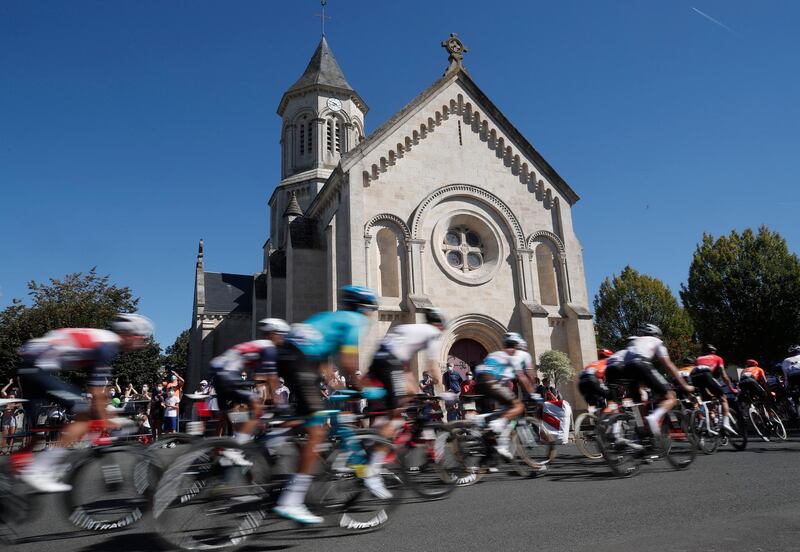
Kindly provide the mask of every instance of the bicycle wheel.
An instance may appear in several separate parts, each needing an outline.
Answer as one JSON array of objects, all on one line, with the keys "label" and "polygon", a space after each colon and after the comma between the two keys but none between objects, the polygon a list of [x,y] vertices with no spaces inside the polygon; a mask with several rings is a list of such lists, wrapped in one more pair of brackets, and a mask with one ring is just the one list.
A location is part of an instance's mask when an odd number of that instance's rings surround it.
[{"label": "bicycle wheel", "polygon": [[16,529],[25,522],[30,522],[35,512],[32,500],[32,495],[29,488],[19,481],[12,471],[9,458],[4,458],[0,466],[0,514],[0,542],[9,545],[14,545],[18,535]]},{"label": "bicycle wheel", "polygon": [[420,439],[410,442],[397,452],[405,484],[414,492],[423,498],[432,499],[442,498],[450,494],[456,487],[456,482],[459,475],[463,470],[462,465],[463,461],[456,437],[450,430],[443,426],[437,425],[424,428]]},{"label": "bicycle wheel", "polygon": [[752,405],[749,406],[748,416],[750,423],[756,432],[763,441],[767,441],[771,440],[768,438],[769,430],[762,414]]},{"label": "bicycle wheel", "polygon": [[706,415],[702,410],[697,409],[692,411],[690,419],[690,430],[694,437],[694,441],[697,447],[705,454],[713,454],[719,446],[719,435],[714,435],[710,433],[706,424]]},{"label": "bicycle wheel", "polygon": [[788,440],[788,435],[784,423],[773,409],[769,409],[768,411],[769,417],[769,421],[771,433],[776,436],[781,440]]},{"label": "bicycle wheel", "polygon": [[82,529],[99,532],[120,529],[131,526],[142,518],[150,503],[149,496],[151,477],[151,458],[142,446],[112,445],[93,448],[77,452],[68,462],[71,466],[65,481],[72,486],[72,490],[63,496],[69,522]]},{"label": "bicycle wheel", "polygon": [[242,545],[261,525],[268,516],[266,501],[271,493],[271,470],[261,451],[254,444],[240,445],[229,439],[218,438],[198,443],[174,462],[164,474],[154,495],[153,514],[155,531],[170,549],[197,550],[232,550]]},{"label": "bicycle wheel", "polygon": [[733,430],[733,432],[723,427],[722,430],[726,435],[730,443],[735,450],[744,450],[747,446],[748,441],[747,428],[744,418],[737,408],[734,408],[728,418],[729,423]]},{"label": "bicycle wheel", "polygon": [[574,437],[576,447],[582,455],[589,459],[602,459],[602,453],[597,442],[596,435],[597,415],[587,412],[580,414],[575,423]]},{"label": "bicycle wheel", "polygon": [[463,487],[473,485],[481,480],[484,474],[482,467],[488,453],[485,441],[479,429],[469,422],[458,422],[450,427],[455,440],[455,444],[460,460],[457,471],[453,474],[456,478],[456,486]]},{"label": "bicycle wheel", "polygon": [[673,410],[667,414],[662,425],[662,444],[667,462],[676,469],[686,469],[694,460],[697,453],[697,448],[690,436],[690,414],[686,411],[679,411]]},{"label": "bicycle wheel", "polygon": [[[345,442],[334,448],[325,460],[323,472],[315,478],[307,495],[307,504],[312,511],[331,520],[342,532],[368,532],[382,528],[389,520],[389,515],[399,504],[404,487],[401,467],[397,464],[397,456],[391,441],[370,430],[362,430],[348,437]],[[367,459],[371,458],[376,446],[388,448],[389,452],[382,466],[380,475],[391,496],[387,498],[379,498],[366,488],[363,477],[369,475],[368,468],[362,463]],[[337,461],[337,456],[344,454],[350,456],[345,462]],[[360,457],[357,464],[352,464],[350,458]]]},{"label": "bicycle wheel", "polygon": [[634,417],[628,413],[617,413],[606,417],[597,426],[598,436],[602,430],[602,436],[599,440],[602,444],[601,449],[603,456],[615,476],[622,477],[630,477],[638,473],[641,463],[641,451],[636,449],[641,446]]},{"label": "bicycle wheel", "polygon": [[[513,456],[512,467],[512,471],[523,477],[534,477],[546,474],[548,461],[550,460],[546,456],[550,454],[548,450],[552,445],[548,444],[540,445],[533,433],[533,427],[526,424],[519,424],[512,432],[509,449]],[[542,454],[546,455],[544,459],[539,458]]]}]

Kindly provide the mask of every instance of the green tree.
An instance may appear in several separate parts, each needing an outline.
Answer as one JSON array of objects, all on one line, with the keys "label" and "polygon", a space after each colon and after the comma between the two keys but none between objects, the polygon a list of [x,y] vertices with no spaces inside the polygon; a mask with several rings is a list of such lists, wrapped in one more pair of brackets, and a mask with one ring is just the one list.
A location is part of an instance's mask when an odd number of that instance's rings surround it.
[{"label": "green tree", "polygon": [[678,303],[668,286],[658,279],[639,272],[627,265],[618,276],[613,275],[602,282],[594,299],[595,323],[599,345],[617,350],[624,346],[627,337],[635,334],[637,329],[643,324],[650,323],[657,325],[664,334],[664,340],[672,356],[678,358],[686,354],[689,350],[692,327],[691,321],[687,313]]},{"label": "green tree", "polygon": [[174,343],[166,348],[165,353],[162,358],[162,364],[167,373],[173,370],[184,376],[185,374],[188,361],[190,330],[188,329],[179,334]]},{"label": "green tree", "polygon": [[[110,276],[100,276],[93,267],[88,273],[72,273],[60,279],[52,278],[46,283],[30,281],[28,285],[30,301],[26,304],[15,298],[11,304],[0,312],[0,381],[13,375],[19,359],[17,351],[24,342],[35,337],[39,337],[54,328],[79,327],[108,328],[114,315],[119,312],[136,312],[138,301],[128,287],[119,287],[109,282]],[[122,373],[137,372],[125,363],[124,359],[146,355],[142,350],[129,356],[121,356],[114,365]],[[69,378],[81,381],[81,374],[70,374]],[[160,350],[157,343],[151,342],[149,349]],[[157,368],[157,362],[152,369]]]},{"label": "green tree", "polygon": [[681,297],[694,322],[700,338],[717,346],[721,354],[732,361],[739,362],[751,357],[764,360],[782,358],[788,345],[800,339],[800,262],[795,254],[790,253],[786,242],[780,235],[763,226],[756,232],[748,228],[740,234],[734,230],[727,236],[716,238],[706,233],[694,252],[687,284],[682,286]]},{"label": "green tree", "polygon": [[550,350],[542,353],[539,358],[538,372],[544,377],[550,378],[551,382],[557,388],[573,379],[575,374],[568,355],[563,352],[555,350]]}]

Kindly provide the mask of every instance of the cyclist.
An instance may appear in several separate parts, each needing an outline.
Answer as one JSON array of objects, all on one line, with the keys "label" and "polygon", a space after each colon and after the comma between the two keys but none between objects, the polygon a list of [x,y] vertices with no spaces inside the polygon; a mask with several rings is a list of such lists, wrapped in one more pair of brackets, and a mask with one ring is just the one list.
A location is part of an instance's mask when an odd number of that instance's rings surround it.
[{"label": "cyclist", "polygon": [[306,418],[307,441],[301,449],[298,468],[278,500],[274,513],[302,524],[319,524],[324,520],[310,512],[305,504],[305,497],[311,482],[317,454],[316,449],[325,437],[324,423],[325,416],[319,414],[325,407],[320,390],[321,370],[326,369],[329,357],[338,356],[338,365],[346,374],[346,379],[352,382],[358,368],[360,335],[369,323],[368,314],[378,308],[377,296],[370,289],[359,286],[349,285],[341,288],[339,296],[340,310],[315,314],[301,324],[294,325],[278,350],[277,372],[290,389],[297,402],[296,414]]},{"label": "cyclist", "polygon": [[729,432],[736,434],[735,430],[731,427],[728,418],[730,414],[729,402],[719,381],[720,377],[732,392],[737,392],[726,372],[723,359],[718,355],[716,347],[710,344],[705,344],[703,348],[704,355],[696,358],[696,366],[692,371],[690,377],[692,385],[717,398],[722,405],[723,417],[723,425]]},{"label": "cyclist", "polygon": [[600,349],[598,352],[598,360],[592,362],[583,369],[579,376],[579,390],[588,404],[595,407],[603,407],[608,396],[608,390],[604,384],[605,378],[606,367],[608,360],[614,353],[608,349]]},{"label": "cyclist", "polygon": [[793,400],[796,406],[798,403],[798,393],[800,389],[800,345],[792,345],[789,349],[790,356],[783,360],[781,367],[784,377],[784,386],[790,396]]},{"label": "cyclist", "polygon": [[528,379],[532,382],[534,366],[533,359],[529,351],[528,343],[522,338],[516,348],[517,350],[514,356],[519,355],[522,364],[523,370]]},{"label": "cyclist", "polygon": [[[86,328],[57,329],[49,332],[42,337],[28,341],[20,349],[22,363],[18,371],[20,384],[26,398],[56,403],[72,411],[76,417],[75,422],[65,427],[56,446],[44,450],[20,473],[20,478],[38,492],[67,492],[71,490],[71,486],[58,480],[59,468],[67,451],[67,447],[83,438],[89,430],[89,416],[102,421],[106,420],[106,399],[103,390],[112,375],[111,363],[120,350],[133,350],[145,347],[147,338],[152,336],[154,328],[152,322],[144,316],[130,313],[120,313],[111,320],[111,331]],[[90,403],[84,399],[80,389],[51,374],[54,371],[78,369],[89,369],[88,389],[92,397]]]},{"label": "cyclist", "polygon": [[739,385],[740,390],[747,392],[750,396],[763,401],[769,401],[770,396],[767,392],[768,385],[765,371],[759,366],[757,360],[749,359],[745,361],[746,367],[742,372],[740,376]]},{"label": "cyclist", "polygon": [[686,383],[678,369],[671,360],[663,340],[661,329],[652,324],[645,324],[637,330],[636,335],[629,338],[625,349],[617,352],[607,359],[606,380],[610,385],[622,378],[634,380],[638,384],[644,384],[653,392],[658,402],[654,411],[646,417],[648,425],[654,436],[660,435],[660,421],[677,403],[676,395],[662,375],[654,368],[654,361],[658,360],[665,366],[682,389],[689,394],[695,389]]},{"label": "cyclist", "polygon": [[[259,321],[258,329],[264,338],[237,344],[210,362],[213,371],[217,398],[223,410],[228,411],[240,405],[250,406],[251,413],[247,420],[234,428],[234,439],[241,444],[250,440],[258,423],[264,401],[264,393],[253,393],[249,382],[241,378],[242,373],[249,371],[253,379],[270,390],[266,397],[272,397],[271,389],[278,389],[277,368],[277,349],[282,343],[290,328],[286,321],[276,318],[266,318]],[[226,454],[233,455],[240,451],[235,449],[229,449]],[[231,459],[240,463],[244,459],[237,456]]]},{"label": "cyclist", "polygon": [[513,457],[509,448],[510,442],[510,429],[508,422],[522,415],[524,411],[524,405],[505,384],[510,381],[516,380],[522,387],[528,395],[532,395],[534,390],[530,381],[524,371],[521,356],[516,355],[518,345],[523,339],[518,333],[509,332],[503,336],[503,349],[493,352],[484,359],[483,363],[477,366],[475,370],[477,384],[475,388],[476,392],[493,401],[500,404],[501,408],[489,423],[489,427],[494,431],[497,437],[496,453],[510,461]]},{"label": "cyclist", "polygon": [[[398,325],[391,329],[382,340],[362,385],[367,387],[376,385],[383,388],[386,393],[381,405],[386,411],[386,415],[374,419],[373,426],[385,437],[393,440],[403,422],[401,409],[408,395],[414,393],[415,383],[409,372],[409,364],[416,354],[424,349],[428,370],[435,386],[439,383],[435,375],[438,370],[438,360],[441,354],[441,335],[446,325],[445,315],[438,309],[430,308],[424,311],[426,323]],[[391,498],[391,494],[385,486],[379,470],[389,450],[376,446],[370,461],[368,476],[364,478],[365,484],[374,495],[382,499]],[[375,402],[367,408],[374,412]]]}]

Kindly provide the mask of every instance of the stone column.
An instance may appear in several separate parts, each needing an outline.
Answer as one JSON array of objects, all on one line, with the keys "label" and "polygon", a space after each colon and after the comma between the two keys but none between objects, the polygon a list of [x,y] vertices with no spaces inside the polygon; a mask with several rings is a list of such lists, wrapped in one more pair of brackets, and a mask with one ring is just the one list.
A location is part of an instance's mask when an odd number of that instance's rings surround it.
[{"label": "stone column", "polygon": [[520,299],[527,300],[533,299],[532,292],[533,294],[530,266],[530,260],[532,253],[532,251],[528,249],[518,249],[515,251],[517,262],[517,275],[519,287],[521,295]]},{"label": "stone column", "polygon": [[410,260],[409,269],[410,275],[411,293],[420,295],[425,293],[424,289],[423,266],[422,256],[426,240],[418,239],[408,239],[407,244],[410,248]]},{"label": "stone column", "polygon": [[327,145],[325,138],[325,119],[320,118],[316,118],[311,121],[314,123],[314,147],[316,148],[315,159],[316,157],[315,167],[323,167]]},{"label": "stone column", "polygon": [[366,235],[364,238],[364,250],[365,282],[366,287],[371,287],[372,285],[370,276],[371,276],[370,250],[371,240],[371,236]]}]

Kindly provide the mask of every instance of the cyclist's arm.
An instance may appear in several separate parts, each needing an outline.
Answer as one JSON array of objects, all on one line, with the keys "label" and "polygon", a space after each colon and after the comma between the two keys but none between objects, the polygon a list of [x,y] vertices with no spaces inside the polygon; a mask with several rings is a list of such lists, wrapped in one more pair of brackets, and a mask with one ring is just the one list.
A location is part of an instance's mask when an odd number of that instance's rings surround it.
[{"label": "cyclist's arm", "polygon": [[784,378],[783,379],[784,386],[787,390],[789,386],[789,379],[788,375],[789,369],[789,365],[788,361],[784,360],[782,364],[782,370]]},{"label": "cyclist's arm", "polygon": [[662,357],[661,360],[665,366],[672,375],[676,382],[688,393],[694,392],[694,387],[689,385],[685,380],[681,374],[679,370],[674,364],[668,356],[666,357]]},{"label": "cyclist's arm", "polygon": [[526,372],[522,370],[517,373],[517,379],[520,384],[525,392],[531,395],[534,391],[534,388],[530,379]]},{"label": "cyclist's arm", "polygon": [[724,365],[720,364],[719,368],[721,372],[722,378],[725,383],[731,391],[736,392],[736,388],[729,377],[725,368]]}]

